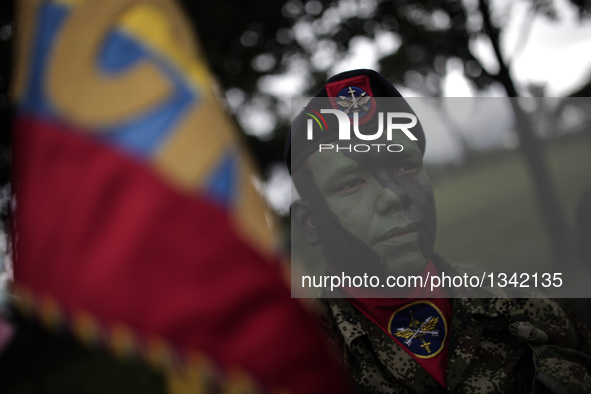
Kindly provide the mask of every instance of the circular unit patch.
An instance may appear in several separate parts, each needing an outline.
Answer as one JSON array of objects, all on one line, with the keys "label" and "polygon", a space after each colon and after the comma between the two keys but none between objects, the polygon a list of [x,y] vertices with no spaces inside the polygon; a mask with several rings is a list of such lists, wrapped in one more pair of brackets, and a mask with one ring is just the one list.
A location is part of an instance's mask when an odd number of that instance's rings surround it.
[{"label": "circular unit patch", "polygon": [[349,86],[339,91],[336,103],[340,110],[346,114],[351,118],[353,118],[355,112],[359,112],[359,120],[370,111],[372,103],[371,102],[371,96],[361,88],[354,86]]},{"label": "circular unit patch", "polygon": [[395,311],[391,316],[388,325],[388,332],[397,339],[405,347],[418,358],[427,359],[434,357],[442,351],[447,335],[447,323],[440,309],[432,303],[428,301],[415,301]]}]

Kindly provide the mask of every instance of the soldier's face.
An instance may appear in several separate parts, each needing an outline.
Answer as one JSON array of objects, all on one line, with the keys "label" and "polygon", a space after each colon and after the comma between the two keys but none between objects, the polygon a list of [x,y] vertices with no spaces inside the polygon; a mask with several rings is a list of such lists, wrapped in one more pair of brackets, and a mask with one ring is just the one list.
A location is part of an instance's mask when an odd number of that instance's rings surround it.
[{"label": "soldier's face", "polygon": [[308,158],[307,165],[313,175],[316,185],[329,208],[338,219],[343,228],[374,251],[387,271],[398,275],[421,273],[431,255],[435,239],[436,219],[434,199],[431,182],[423,167],[422,155],[416,143],[402,134],[391,141],[378,141],[390,144],[399,144],[403,146],[403,152],[389,152],[385,150],[357,153],[329,151],[316,152]]}]

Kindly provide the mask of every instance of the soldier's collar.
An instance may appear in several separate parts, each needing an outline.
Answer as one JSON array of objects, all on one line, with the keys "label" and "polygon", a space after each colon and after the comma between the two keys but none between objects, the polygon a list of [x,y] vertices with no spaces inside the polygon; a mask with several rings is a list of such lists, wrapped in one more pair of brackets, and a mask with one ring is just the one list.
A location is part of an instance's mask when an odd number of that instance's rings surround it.
[{"label": "soldier's collar", "polygon": [[368,334],[363,327],[358,317],[361,314],[345,299],[331,299],[328,303],[331,312],[335,320],[335,322],[345,341],[349,348],[355,339]]}]

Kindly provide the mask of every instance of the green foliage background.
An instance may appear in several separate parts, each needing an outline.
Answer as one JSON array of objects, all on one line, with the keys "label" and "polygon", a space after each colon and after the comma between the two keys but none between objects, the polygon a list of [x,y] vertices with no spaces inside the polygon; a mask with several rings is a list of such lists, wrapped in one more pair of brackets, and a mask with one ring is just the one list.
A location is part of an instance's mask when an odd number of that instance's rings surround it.
[{"label": "green foliage background", "polygon": [[[436,251],[451,262],[462,264],[477,264],[500,271],[532,271],[552,268],[550,248],[522,156],[516,151],[498,153],[435,183],[435,192],[438,214],[438,228]],[[576,206],[583,191],[591,187],[591,139],[589,134],[579,134],[544,143],[543,149],[571,230],[573,229]]]}]

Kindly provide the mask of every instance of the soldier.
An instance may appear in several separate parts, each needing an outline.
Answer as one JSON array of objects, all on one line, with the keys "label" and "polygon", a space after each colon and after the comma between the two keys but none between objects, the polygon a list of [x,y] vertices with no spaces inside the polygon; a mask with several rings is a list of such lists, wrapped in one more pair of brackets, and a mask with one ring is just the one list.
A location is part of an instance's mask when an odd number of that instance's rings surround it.
[{"label": "soldier", "polygon": [[[425,149],[425,137],[413,111],[390,82],[377,72],[370,70],[354,70],[333,76],[292,124],[287,152],[287,163],[301,198],[292,205],[292,217],[309,243],[321,245],[329,273],[346,272],[350,275],[372,272],[381,277],[388,275],[434,275],[441,271],[454,272],[453,268],[433,253],[436,228],[436,217],[433,190],[422,159]],[[562,387],[590,391],[589,358],[573,349],[588,351],[588,341],[580,336],[581,330],[554,301],[542,298],[520,299],[498,298],[447,298],[441,293],[420,294],[386,293],[380,288],[354,288],[350,286],[340,287],[340,298],[323,298],[320,318],[345,365],[364,393],[417,392],[529,392],[536,389],[558,390]],[[407,128],[384,114],[389,109],[406,118]],[[549,345],[557,346],[552,356],[546,351]],[[314,133],[314,121],[324,130]],[[351,120],[342,117],[337,111],[349,116]],[[534,351],[537,355],[536,364],[532,361]]]}]

